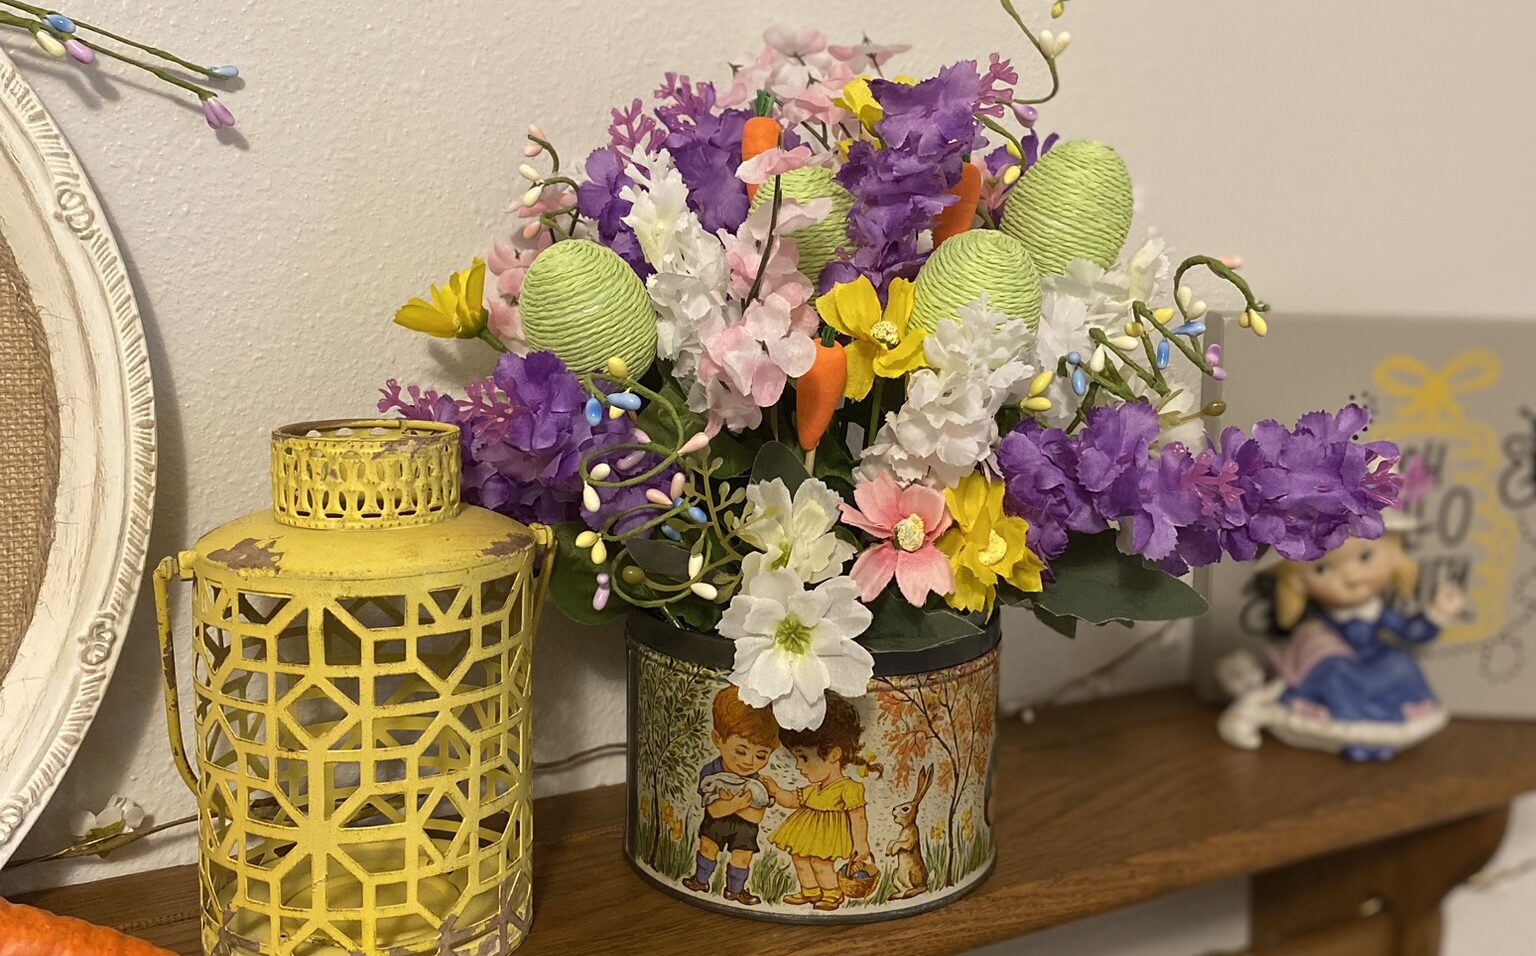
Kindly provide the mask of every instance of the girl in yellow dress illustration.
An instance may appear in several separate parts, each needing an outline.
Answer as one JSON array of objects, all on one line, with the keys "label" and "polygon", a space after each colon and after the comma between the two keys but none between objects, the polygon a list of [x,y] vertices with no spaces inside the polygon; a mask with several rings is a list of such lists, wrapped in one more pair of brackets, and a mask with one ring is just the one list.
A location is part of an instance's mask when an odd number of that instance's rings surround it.
[{"label": "girl in yellow dress illustration", "polygon": [[848,859],[850,871],[867,862],[872,872],[874,860],[868,843],[868,825],[863,784],[844,775],[849,764],[879,774],[882,768],[861,756],[863,727],[854,705],[836,695],[828,693],[824,720],[818,729],[806,731],[781,731],[781,741],[810,785],[798,790],[786,790],[765,776],[764,780],[778,804],[793,810],[771,837],[770,843],[790,853],[801,891],[783,898],[788,905],[809,905],[820,911],[837,910],[843,903],[836,864],[839,859]]}]

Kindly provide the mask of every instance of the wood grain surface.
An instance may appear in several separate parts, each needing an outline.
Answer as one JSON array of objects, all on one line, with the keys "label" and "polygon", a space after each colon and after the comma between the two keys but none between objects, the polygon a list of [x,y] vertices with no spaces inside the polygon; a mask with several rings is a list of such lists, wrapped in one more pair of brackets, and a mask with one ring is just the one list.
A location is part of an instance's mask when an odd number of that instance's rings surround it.
[{"label": "wood grain surface", "polygon": [[[998,864],[993,876],[971,895],[934,913],[878,924],[836,927],[765,924],[702,911],[658,893],[634,875],[622,858],[622,788],[610,787],[536,801],[535,925],[519,954],[691,952],[702,939],[731,941],[720,952],[808,956],[876,950],[916,954],[957,953],[1220,879],[1270,870],[1502,808],[1517,794],[1536,789],[1536,723],[1459,722],[1425,745],[1388,764],[1352,765],[1331,756],[1290,750],[1271,741],[1255,753],[1234,750],[1216,739],[1213,711],[1195,702],[1185,690],[1169,690],[1044,711],[1033,726],[1006,720],[1000,724],[997,805]],[[24,902],[120,927],[183,954],[197,954],[193,871],[182,868],[35,894]]]}]

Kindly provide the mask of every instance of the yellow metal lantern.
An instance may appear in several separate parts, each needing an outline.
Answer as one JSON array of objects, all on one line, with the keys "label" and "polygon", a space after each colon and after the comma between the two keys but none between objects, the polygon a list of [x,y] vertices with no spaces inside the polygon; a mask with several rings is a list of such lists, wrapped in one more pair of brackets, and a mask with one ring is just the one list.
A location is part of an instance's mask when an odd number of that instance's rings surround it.
[{"label": "yellow metal lantern", "polygon": [[[549,534],[480,508],[459,505],[459,429],[432,422],[360,421],[299,424],[278,429],[272,440],[273,508],[228,523],[156,569],[155,587],[172,747],[181,773],[199,798],[202,935],[206,952],[223,956],[321,956],[325,954],[503,954],[517,947],[527,930],[531,912],[530,659],[546,574],[535,577],[536,563],[553,553]],[[167,591],[174,576],[193,581],[195,770],[182,741]]]}]

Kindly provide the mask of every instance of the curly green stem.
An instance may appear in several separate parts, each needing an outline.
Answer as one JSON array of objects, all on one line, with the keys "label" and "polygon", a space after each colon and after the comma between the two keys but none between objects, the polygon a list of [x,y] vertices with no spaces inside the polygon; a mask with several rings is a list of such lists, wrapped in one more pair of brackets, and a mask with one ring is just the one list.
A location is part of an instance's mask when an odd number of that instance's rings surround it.
[{"label": "curly green stem", "polygon": [[1012,98],[1003,101],[1028,105],[1036,105],[1050,101],[1057,95],[1060,89],[1060,80],[1055,57],[1046,54],[1038,39],[1020,16],[1011,0],[1000,0],[1002,7],[1020,28],[1047,66],[1051,79],[1051,89],[1045,96],[1031,99]]},{"label": "curly green stem", "polygon": [[[1247,282],[1235,270],[1219,259],[1204,255],[1189,257],[1182,262],[1174,274],[1174,286],[1176,290],[1182,286],[1183,276],[1191,269],[1204,266],[1215,275],[1231,284],[1243,295],[1247,309],[1260,313],[1268,312],[1269,304],[1255,298]],[[1179,311],[1184,314],[1183,306]]]},{"label": "curly green stem", "polygon": [[558,152],[554,145],[547,139],[531,134],[527,138],[548,152],[551,158],[552,168],[555,173],[559,172],[561,165],[561,160]]},{"label": "curly green stem", "polygon": [[991,117],[979,113],[976,118],[985,126],[1007,139],[1017,152],[1018,157],[1025,155],[1022,143],[1011,131]]}]

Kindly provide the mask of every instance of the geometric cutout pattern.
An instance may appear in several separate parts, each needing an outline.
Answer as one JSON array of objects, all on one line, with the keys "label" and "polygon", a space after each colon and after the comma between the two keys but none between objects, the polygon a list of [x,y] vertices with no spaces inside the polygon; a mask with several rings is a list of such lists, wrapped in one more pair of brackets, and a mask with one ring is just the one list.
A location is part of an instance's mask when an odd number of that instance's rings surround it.
[{"label": "geometric cutout pattern", "polygon": [[434,574],[386,581],[304,581],[281,573],[256,577],[200,562],[194,588],[195,744],[200,810],[200,868],[204,947],[213,956],[313,956],[324,953],[507,954],[521,942],[531,920],[530,666],[535,624],[534,548],[518,556]]},{"label": "geometric cutout pattern", "polygon": [[280,523],[312,529],[387,528],[433,523],[458,512],[460,500],[460,441],[457,426],[425,421],[379,420],[306,423],[277,429],[271,442],[274,515]]}]

